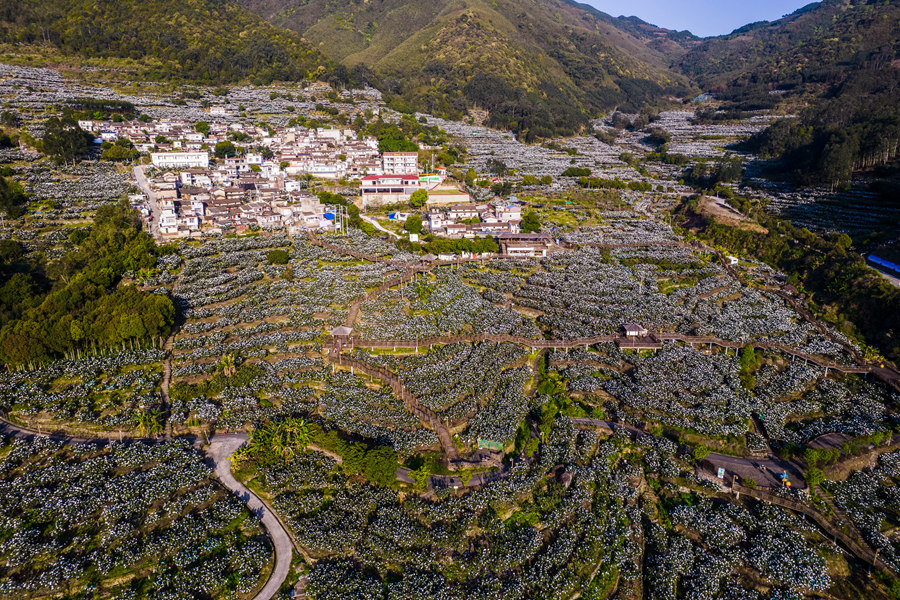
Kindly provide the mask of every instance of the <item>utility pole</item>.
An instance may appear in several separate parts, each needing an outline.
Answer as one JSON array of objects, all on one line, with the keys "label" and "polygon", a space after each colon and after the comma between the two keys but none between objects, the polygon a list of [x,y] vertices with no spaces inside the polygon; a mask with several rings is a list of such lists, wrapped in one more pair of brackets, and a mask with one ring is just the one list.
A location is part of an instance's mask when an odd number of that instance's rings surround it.
[{"label": "utility pole", "polygon": [[874,556],[873,561],[869,568],[868,576],[871,577],[872,572],[872,568],[877,562],[879,553],[880,553],[881,548],[876,548]]}]

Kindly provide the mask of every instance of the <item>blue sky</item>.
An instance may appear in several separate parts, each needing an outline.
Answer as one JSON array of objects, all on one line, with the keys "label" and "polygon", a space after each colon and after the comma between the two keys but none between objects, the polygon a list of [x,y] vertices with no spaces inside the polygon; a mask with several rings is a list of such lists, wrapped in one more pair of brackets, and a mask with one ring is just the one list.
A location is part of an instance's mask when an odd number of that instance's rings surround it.
[{"label": "blue sky", "polygon": [[764,20],[774,20],[812,2],[811,0],[616,0],[580,0],[614,16],[635,16],[660,27],[678,30],[689,30],[696,35],[707,36],[726,34],[748,23]]}]

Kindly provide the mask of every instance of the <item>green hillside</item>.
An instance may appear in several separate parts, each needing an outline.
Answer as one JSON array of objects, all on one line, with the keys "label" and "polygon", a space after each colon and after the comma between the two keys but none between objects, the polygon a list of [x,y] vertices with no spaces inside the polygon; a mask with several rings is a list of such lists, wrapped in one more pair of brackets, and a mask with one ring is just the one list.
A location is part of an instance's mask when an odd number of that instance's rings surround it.
[{"label": "green hillside", "polygon": [[763,104],[771,104],[764,97],[770,91],[823,93],[844,80],[847,75],[867,66],[868,56],[873,53],[893,55],[900,23],[900,5],[882,0],[827,0],[809,5],[778,21],[750,24],[726,36],[706,39],[684,55],[675,66],[706,89],[713,89],[721,96],[742,100],[754,99]]},{"label": "green hillside", "polygon": [[[727,36],[706,40],[681,58],[679,68],[707,89],[745,109],[770,108],[782,103],[799,114],[799,119],[780,120],[747,146],[767,158],[782,158],[781,170],[802,184],[823,184],[836,187],[847,186],[856,171],[878,169],[878,174],[892,176],[900,147],[900,65],[897,33],[900,29],[900,4],[878,0],[827,0],[807,7],[777,22],[749,25]],[[888,195],[895,194],[896,186],[890,184]]]},{"label": "green hillside", "polygon": [[518,131],[526,137],[573,132],[583,125],[591,112],[616,108],[633,111],[646,103],[657,102],[666,95],[684,95],[693,91],[686,77],[667,68],[672,59],[661,48],[671,43],[673,53],[684,53],[674,33],[627,21],[632,29],[644,31],[645,39],[616,26],[616,19],[574,3],[557,0],[439,0],[432,2],[405,0],[240,0],[242,5],[274,23],[298,31],[329,56],[340,61],[348,68],[348,79],[365,80],[382,89],[394,105],[458,117],[473,106],[491,111],[491,124]]},{"label": "green hillside", "polygon": [[228,0],[0,0],[0,41],[16,43],[51,44],[66,53],[95,57],[120,57],[136,59],[151,59],[161,65],[153,73],[161,79],[188,79],[203,83],[226,83],[247,79],[262,82],[304,79],[324,74],[327,61],[317,49],[292,32],[274,27]]}]

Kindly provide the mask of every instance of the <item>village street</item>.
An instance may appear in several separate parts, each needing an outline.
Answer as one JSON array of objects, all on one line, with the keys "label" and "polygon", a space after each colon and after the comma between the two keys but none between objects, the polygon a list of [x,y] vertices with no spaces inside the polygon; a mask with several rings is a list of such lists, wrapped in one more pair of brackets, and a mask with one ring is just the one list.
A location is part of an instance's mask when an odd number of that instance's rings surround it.
[{"label": "village street", "polygon": [[151,210],[151,218],[149,222],[150,232],[154,239],[161,240],[159,229],[161,210],[154,193],[146,177],[142,166],[137,165],[133,167],[133,173],[134,179],[138,186],[148,199],[148,204]]}]

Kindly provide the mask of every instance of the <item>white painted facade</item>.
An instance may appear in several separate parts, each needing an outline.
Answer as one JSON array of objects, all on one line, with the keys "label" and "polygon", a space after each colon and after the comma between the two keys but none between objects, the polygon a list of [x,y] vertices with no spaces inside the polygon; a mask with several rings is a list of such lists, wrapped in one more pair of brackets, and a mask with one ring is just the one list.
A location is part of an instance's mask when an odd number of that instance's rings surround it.
[{"label": "white painted facade", "polygon": [[151,161],[154,166],[161,169],[201,168],[209,169],[209,155],[205,152],[180,152],[162,153],[158,152],[156,153],[151,153]]}]

